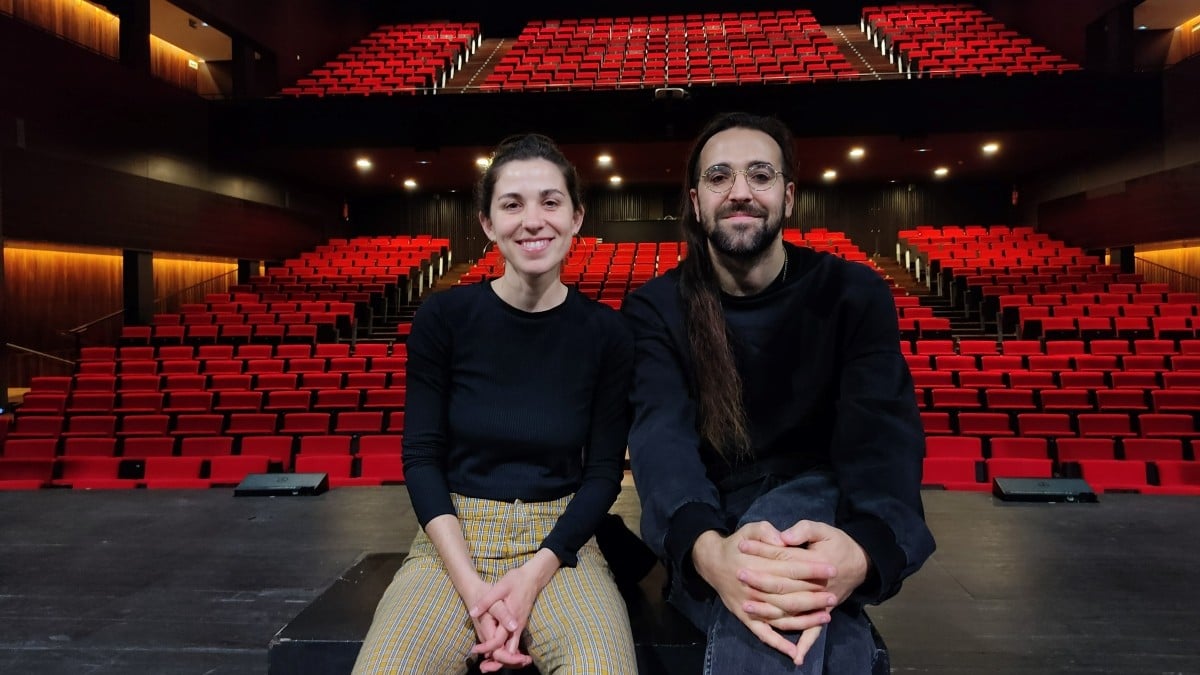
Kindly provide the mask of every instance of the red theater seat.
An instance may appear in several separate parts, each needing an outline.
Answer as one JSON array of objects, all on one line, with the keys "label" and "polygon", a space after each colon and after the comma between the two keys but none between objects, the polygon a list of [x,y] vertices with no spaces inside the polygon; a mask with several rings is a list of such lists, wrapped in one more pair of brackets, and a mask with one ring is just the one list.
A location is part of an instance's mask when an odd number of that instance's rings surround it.
[{"label": "red theater seat", "polygon": [[298,449],[299,455],[326,454],[347,455],[351,454],[351,438],[347,436],[323,435],[299,436]]},{"label": "red theater seat", "polygon": [[393,454],[398,456],[402,454],[402,437],[398,435],[363,435],[358,440],[358,455],[381,454]]},{"label": "red theater seat", "polygon": [[1039,459],[1048,459],[1048,440],[1043,438],[999,437],[990,439],[989,444],[990,458]]},{"label": "red theater seat", "polygon": [[171,456],[175,454],[176,438],[168,436],[136,436],[126,438],[121,441],[121,456],[127,458],[145,458],[155,456]]},{"label": "red theater seat", "polygon": [[1165,438],[1149,439],[1145,438],[1124,438],[1122,442],[1122,450],[1124,458],[1128,460],[1154,461],[1167,460],[1180,461],[1184,459],[1184,450],[1181,439]]},{"label": "red theater seat", "polygon": [[208,481],[212,487],[231,487],[240,484],[248,474],[267,473],[269,469],[270,457],[263,455],[244,455],[220,456],[210,458],[209,463],[210,469]]},{"label": "red theater seat", "polygon": [[1002,458],[994,457],[986,460],[988,477],[993,479],[999,477],[1028,478],[1050,478],[1053,474],[1052,461],[1048,458]]},{"label": "red theater seat", "polygon": [[209,487],[209,480],[200,477],[205,461],[203,457],[184,456],[186,457],[150,457],[145,460],[145,469],[142,483],[149,489],[193,489]]},{"label": "red theater seat", "polygon": [[399,454],[380,454],[363,455],[360,460],[361,477],[382,484],[399,484],[404,482],[403,462]]},{"label": "red theater seat", "polygon": [[32,490],[47,486],[52,479],[55,461],[51,458],[12,458],[6,454],[4,458],[0,458],[0,490]]},{"label": "red theater seat", "polygon": [[1190,414],[1176,413],[1141,413],[1137,419],[1141,437],[1162,437],[1193,438],[1200,437],[1200,433],[1195,428],[1194,418]]},{"label": "red theater seat", "polygon": [[964,457],[976,459],[982,459],[982,442],[980,438],[974,437],[952,436],[930,436],[926,438],[925,457]]},{"label": "red theater seat", "polygon": [[62,487],[70,487],[78,489],[120,489],[137,487],[138,479],[119,477],[122,459],[114,457],[63,457],[58,459],[58,473],[60,477],[51,481],[52,485]]},{"label": "red theater seat", "polygon": [[1159,486],[1143,488],[1144,492],[1167,494],[1200,495],[1200,462],[1194,461],[1157,461],[1155,464],[1159,480]]},{"label": "red theater seat", "polygon": [[8,438],[3,445],[3,459],[53,459],[57,454],[59,439],[55,437],[45,437],[43,438]]},{"label": "red theater seat", "polygon": [[989,484],[979,480],[979,466],[981,462],[970,458],[946,457],[926,457],[923,461],[923,469],[922,486],[941,487],[948,490],[961,490],[986,491],[990,489]]},{"label": "red theater seat", "polygon": [[296,455],[295,462],[295,472],[300,473],[326,473],[330,487],[338,487],[351,484],[351,472],[354,458],[348,454],[301,454]]},{"label": "red theater seat", "polygon": [[283,470],[290,470],[292,463],[293,448],[294,442],[291,436],[255,435],[242,438],[240,444],[240,455],[263,456],[268,457],[270,461],[281,466]]},{"label": "red theater seat", "polygon": [[1147,463],[1142,461],[1096,459],[1098,460],[1079,460],[1079,466],[1082,478],[1094,489],[1100,492],[1140,492],[1147,487],[1146,473]]}]

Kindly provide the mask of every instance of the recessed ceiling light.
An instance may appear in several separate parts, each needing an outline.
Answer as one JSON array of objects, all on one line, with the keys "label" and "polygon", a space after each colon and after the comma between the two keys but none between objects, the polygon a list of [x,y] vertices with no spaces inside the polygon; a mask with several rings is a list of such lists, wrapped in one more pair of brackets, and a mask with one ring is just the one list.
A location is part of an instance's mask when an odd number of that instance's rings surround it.
[{"label": "recessed ceiling light", "polygon": [[939,167],[934,170],[934,175],[938,177],[944,177],[948,175],[949,169],[945,167]]},{"label": "recessed ceiling light", "polygon": [[927,148],[921,147],[923,148],[917,148],[915,151],[919,153],[923,153],[931,151]]},{"label": "recessed ceiling light", "polygon": [[865,154],[865,149],[861,147],[853,147],[849,152],[849,157],[853,159],[861,159]]},{"label": "recessed ceiling light", "polygon": [[1147,30],[1148,26],[1144,24],[1137,26],[1137,30]]},{"label": "recessed ceiling light", "polygon": [[982,152],[986,154],[993,154],[997,153],[1000,148],[999,144],[995,142],[990,142],[982,145]]},{"label": "recessed ceiling light", "polygon": [[362,170],[369,170],[373,165],[370,159],[364,158],[358,158],[355,163],[356,167]]},{"label": "recessed ceiling light", "polygon": [[417,163],[419,165],[426,165],[430,164],[430,160],[418,160]]},{"label": "recessed ceiling light", "polygon": [[824,180],[829,181],[836,179],[837,175],[837,171],[832,169],[828,169],[823,172],[822,177]]},{"label": "recessed ceiling light", "polygon": [[620,185],[623,181],[622,177],[618,175],[612,175],[609,179],[610,184],[615,185]]},{"label": "recessed ceiling light", "polygon": [[610,155],[606,154],[602,154],[597,157],[597,165],[603,167],[611,166],[613,159]]},{"label": "recessed ceiling light", "polygon": [[409,178],[409,179],[404,180],[403,184],[405,188],[411,190],[417,188],[417,182],[413,179]]}]

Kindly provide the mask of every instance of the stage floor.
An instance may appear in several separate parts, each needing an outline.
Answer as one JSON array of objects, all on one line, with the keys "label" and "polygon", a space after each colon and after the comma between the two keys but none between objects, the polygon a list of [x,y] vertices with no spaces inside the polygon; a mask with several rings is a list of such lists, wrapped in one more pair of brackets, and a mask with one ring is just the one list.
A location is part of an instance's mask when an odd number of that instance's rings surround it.
[{"label": "stage floor", "polygon": [[[232,497],[232,490],[184,491],[76,491],[0,492],[0,674],[93,675],[245,675],[266,673],[268,643],[272,636],[364,553],[405,550],[417,527],[404,487],[339,488],[315,497]],[[928,520],[938,540],[938,551],[896,598],[869,612],[890,647],[894,673],[1018,675],[1109,673],[1116,675],[1200,673],[1199,499],[1189,497],[1104,495],[1099,504],[1009,504],[983,493],[924,492]],[[615,510],[636,528],[637,498],[628,484]]]}]

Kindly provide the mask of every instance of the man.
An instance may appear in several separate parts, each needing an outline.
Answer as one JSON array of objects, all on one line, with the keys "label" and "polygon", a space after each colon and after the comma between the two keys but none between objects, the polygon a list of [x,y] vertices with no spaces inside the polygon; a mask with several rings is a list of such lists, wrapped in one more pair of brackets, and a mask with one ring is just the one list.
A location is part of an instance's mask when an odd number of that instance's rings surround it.
[{"label": "man", "polygon": [[935,544],[924,522],[919,486],[924,440],[910,375],[901,354],[894,302],[885,282],[869,267],[782,242],[782,223],[791,213],[795,196],[793,146],[787,129],[777,120],[734,112],[717,118],[702,132],[689,158],[682,220],[688,251],[678,269],[650,282],[626,299],[623,310],[635,333],[634,423],[629,441],[634,476],[643,505],[642,536],[670,570],[669,599],[708,635],[707,674],[792,672],[871,673],[877,657],[872,628],[861,606],[886,600],[931,555]]}]

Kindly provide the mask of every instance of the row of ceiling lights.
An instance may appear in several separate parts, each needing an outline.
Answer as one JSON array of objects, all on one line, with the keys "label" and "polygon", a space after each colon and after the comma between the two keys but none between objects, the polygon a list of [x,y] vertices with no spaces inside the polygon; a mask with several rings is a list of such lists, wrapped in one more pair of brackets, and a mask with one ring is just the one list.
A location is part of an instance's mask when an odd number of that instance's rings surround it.
[{"label": "row of ceiling lights", "polygon": [[[990,142],[981,146],[981,153],[985,156],[993,156],[999,152],[1001,146],[996,142]],[[613,156],[606,154],[600,154],[596,160],[597,166],[603,169],[610,169],[613,164]],[[862,160],[867,153],[863,147],[853,147],[848,152],[849,159],[856,162]],[[373,165],[370,159],[363,157],[356,160],[356,167],[361,171],[369,171]],[[836,169],[830,168],[823,172],[822,179],[828,182],[835,181],[838,175]],[[491,161],[488,157],[480,156],[475,161],[476,167],[480,170],[486,170]],[[949,175],[949,167],[939,166],[932,171],[935,178],[944,178]],[[406,178],[402,183],[405,189],[414,190],[418,187],[416,180],[412,178]],[[609,183],[614,186],[619,186],[624,181],[620,175],[614,173],[609,176]],[[929,148],[918,148],[916,152],[921,153],[928,152]]]},{"label": "row of ceiling lights", "polygon": [[[990,157],[998,153],[1000,149],[1000,144],[996,142],[988,142],[981,146],[981,153],[986,157]],[[861,161],[865,156],[866,152],[864,148],[860,147],[854,147],[848,152],[848,156],[853,162]],[[827,168],[822,175],[822,179],[828,182],[836,180],[838,174],[836,170],[832,168]],[[934,177],[939,179],[944,178],[949,175],[949,168],[944,166],[938,166],[933,171]],[[918,148],[915,152],[922,153],[929,152],[929,148]]]}]

